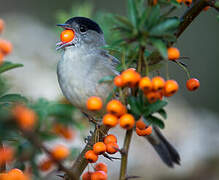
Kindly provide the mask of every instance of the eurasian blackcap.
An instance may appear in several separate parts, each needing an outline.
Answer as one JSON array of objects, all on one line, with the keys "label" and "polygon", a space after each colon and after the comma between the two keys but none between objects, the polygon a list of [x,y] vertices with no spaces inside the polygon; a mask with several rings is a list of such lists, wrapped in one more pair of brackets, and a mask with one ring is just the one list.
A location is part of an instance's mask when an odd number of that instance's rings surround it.
[{"label": "eurasian blackcap", "polygon": [[[63,93],[68,100],[76,107],[82,111],[92,116],[97,115],[86,110],[86,103],[87,99],[91,96],[99,96],[105,101],[113,87],[113,84],[105,83],[98,83],[103,77],[118,74],[115,69],[115,67],[118,62],[116,58],[112,56],[106,51],[100,48],[106,44],[104,38],[103,32],[98,24],[91,20],[87,18],[83,17],[75,17],[68,20],[63,24],[59,24],[57,25],[65,29],[71,29],[74,31],[75,35],[74,39],[66,44],[61,42],[57,43],[57,49],[63,49],[62,57],[58,64],[57,72],[58,76],[58,80]],[[153,132],[150,136],[146,136],[146,138],[153,146],[161,158],[169,167],[173,167],[175,163],[180,165],[180,158],[178,153],[175,149],[165,138],[157,127],[153,127]]]}]

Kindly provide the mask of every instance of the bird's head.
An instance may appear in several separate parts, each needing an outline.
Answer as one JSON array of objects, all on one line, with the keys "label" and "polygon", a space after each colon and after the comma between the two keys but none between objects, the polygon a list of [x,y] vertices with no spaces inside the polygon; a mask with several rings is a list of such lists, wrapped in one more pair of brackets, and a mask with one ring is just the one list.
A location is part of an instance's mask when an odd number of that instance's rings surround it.
[{"label": "bird's head", "polygon": [[56,25],[65,29],[72,30],[74,33],[74,38],[69,42],[59,42],[55,45],[57,46],[57,50],[59,49],[74,48],[81,48],[79,47],[92,48],[99,47],[105,45],[104,36],[103,37],[103,32],[100,27],[97,23],[88,18],[82,17],[73,17],[68,20],[63,24],[58,24]]}]

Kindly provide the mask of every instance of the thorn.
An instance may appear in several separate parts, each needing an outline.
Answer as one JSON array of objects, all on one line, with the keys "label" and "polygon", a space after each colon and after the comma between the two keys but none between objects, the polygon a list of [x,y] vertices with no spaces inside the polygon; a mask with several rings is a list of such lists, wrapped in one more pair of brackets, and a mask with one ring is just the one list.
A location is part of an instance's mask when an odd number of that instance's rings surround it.
[{"label": "thorn", "polygon": [[121,158],[118,158],[107,155],[109,154],[104,153],[103,156],[111,161],[116,160],[121,160]]},{"label": "thorn", "polygon": [[125,180],[137,178],[143,178],[139,176],[127,176],[125,179]]}]

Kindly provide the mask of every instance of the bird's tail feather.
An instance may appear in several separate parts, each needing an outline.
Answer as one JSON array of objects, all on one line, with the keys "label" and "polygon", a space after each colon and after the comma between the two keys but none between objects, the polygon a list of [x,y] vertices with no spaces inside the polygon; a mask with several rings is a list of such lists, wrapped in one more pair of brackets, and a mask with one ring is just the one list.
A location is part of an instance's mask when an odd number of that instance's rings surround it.
[{"label": "bird's tail feather", "polygon": [[162,134],[158,128],[157,127],[153,127],[154,132],[149,136],[145,136],[146,138],[152,145],[162,160],[166,165],[170,167],[174,167],[174,164],[176,164],[180,165],[180,156],[176,149],[170,144]]}]

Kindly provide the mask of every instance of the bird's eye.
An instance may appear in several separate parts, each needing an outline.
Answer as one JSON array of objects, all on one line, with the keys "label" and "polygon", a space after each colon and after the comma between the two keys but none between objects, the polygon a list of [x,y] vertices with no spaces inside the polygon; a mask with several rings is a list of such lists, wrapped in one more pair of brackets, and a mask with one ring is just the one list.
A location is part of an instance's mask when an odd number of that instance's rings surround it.
[{"label": "bird's eye", "polygon": [[82,32],[82,33],[87,31],[87,27],[83,25],[81,25],[80,28],[80,32]]}]

